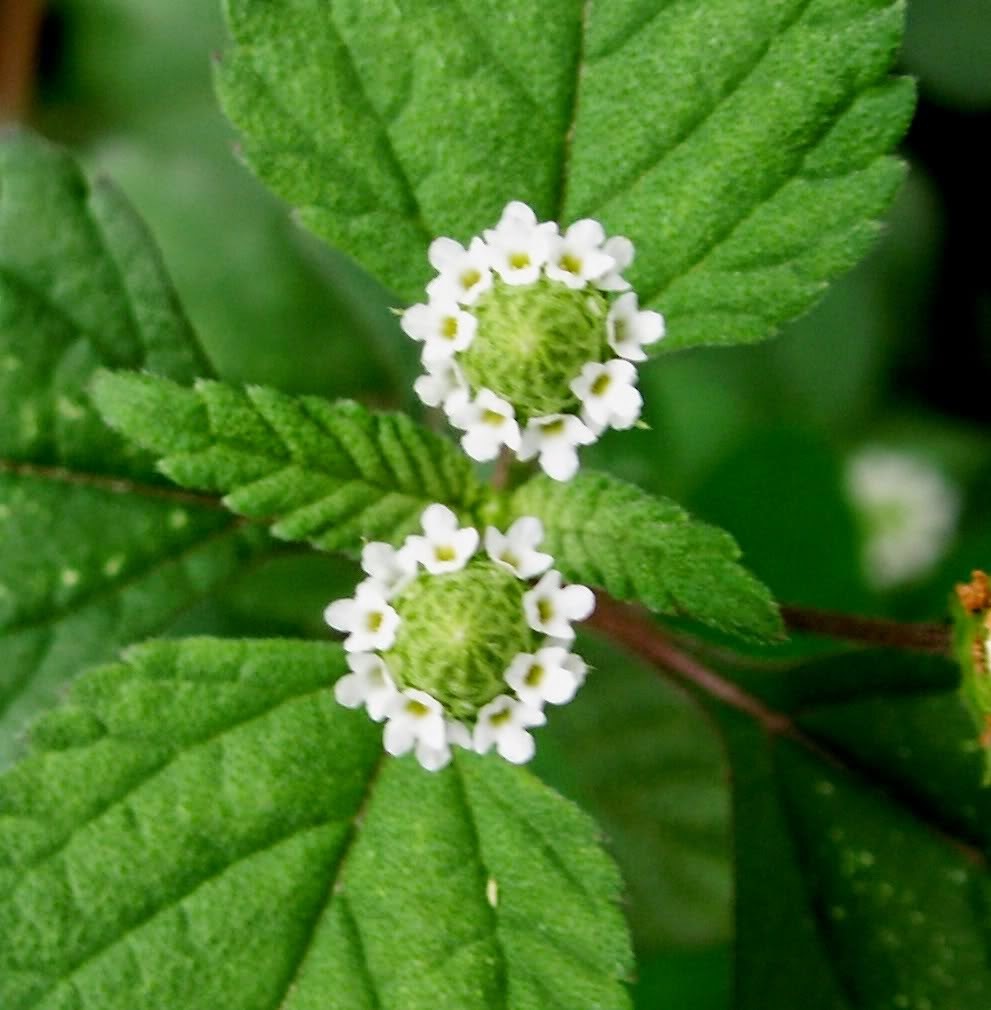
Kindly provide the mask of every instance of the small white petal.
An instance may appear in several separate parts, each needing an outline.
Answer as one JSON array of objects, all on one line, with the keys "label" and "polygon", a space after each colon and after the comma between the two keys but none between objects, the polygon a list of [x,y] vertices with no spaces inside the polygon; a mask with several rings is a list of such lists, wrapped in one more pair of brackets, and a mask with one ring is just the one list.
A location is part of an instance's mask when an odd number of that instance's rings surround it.
[{"label": "small white petal", "polygon": [[355,674],[349,674],[340,678],[334,685],[334,692],[335,698],[342,706],[352,709],[358,708],[365,703],[366,695],[365,685],[362,678]]},{"label": "small white petal", "polygon": [[570,480],[576,473],[579,467],[579,459],[576,451],[573,446],[566,444],[554,444],[542,450],[540,457],[540,464],[545,473],[553,479],[563,482]]},{"label": "small white petal", "polygon": [[431,265],[436,271],[442,271],[451,265],[456,263],[466,255],[466,250],[461,244],[451,238],[439,237],[432,242],[428,250],[428,258]]},{"label": "small white petal", "polygon": [[399,719],[392,719],[386,725],[383,736],[384,749],[393,756],[401,756],[413,748],[416,741],[416,735],[412,726],[408,721]]},{"label": "small white petal", "polygon": [[446,745],[440,748],[432,748],[421,741],[416,744],[416,757],[422,767],[429,772],[440,771],[450,763],[452,756],[451,748]]},{"label": "small white petal", "polygon": [[591,615],[595,608],[595,598],[593,593],[588,587],[581,585],[568,585],[561,590],[565,611],[569,619],[573,621],[583,621]]},{"label": "small white petal", "polygon": [[349,631],[357,616],[357,607],[355,599],[341,599],[331,603],[324,609],[324,620],[331,627],[339,631]]},{"label": "small white petal", "polygon": [[454,532],[458,527],[457,517],[452,510],[441,504],[432,504],[425,509],[421,516],[421,525],[426,535],[431,538],[445,538]]},{"label": "small white petal", "polygon": [[535,752],[535,742],[531,734],[522,728],[513,726],[497,736],[497,752],[506,760],[515,764],[522,764],[531,760]]}]

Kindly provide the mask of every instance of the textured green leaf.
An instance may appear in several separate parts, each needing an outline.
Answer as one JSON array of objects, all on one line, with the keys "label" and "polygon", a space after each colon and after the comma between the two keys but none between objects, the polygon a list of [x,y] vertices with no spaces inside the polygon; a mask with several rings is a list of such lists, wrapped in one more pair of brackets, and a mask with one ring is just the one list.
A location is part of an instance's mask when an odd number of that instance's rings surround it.
[{"label": "textured green leaf", "polygon": [[737,1010],[792,1010],[797,1004],[815,1010],[937,1010],[980,1010],[991,999],[991,972],[986,951],[991,940],[991,794],[981,788],[983,768],[968,719],[955,693],[957,675],[947,660],[874,651],[816,661],[780,675],[763,670],[752,675],[752,686],[792,719],[801,736],[796,739],[769,736],[737,714],[716,710],[727,736],[733,773],[737,876]]},{"label": "textured green leaf", "polygon": [[552,1007],[620,1010],[630,1004],[620,981],[629,969],[629,945],[616,902],[619,880],[588,818],[520,768],[462,753],[444,773],[426,774],[414,761],[383,758],[380,727],[335,703],[329,686],[345,667],[338,646],[288,642],[226,642],[194,638],[182,643],[154,643],[131,650],[125,663],[95,671],[78,682],[69,703],[40,722],[33,752],[0,782],[0,1004],[7,1010],[163,1010],[316,1010],[532,1010]]},{"label": "textured green leaf", "polygon": [[236,513],[259,519],[274,519],[273,535],[287,540],[307,540],[324,549],[357,550],[365,539],[397,540],[414,528],[423,509],[434,501],[467,511],[478,505],[484,492],[465,456],[449,442],[423,429],[402,414],[373,413],[350,401],[333,403],[314,397],[293,397],[259,386],[242,391],[216,382],[201,382],[190,390],[163,379],[134,374],[103,374],[94,382],[94,395],[109,423],[142,446],[162,456],[159,468],[182,486],[225,494],[224,502]]},{"label": "textured green leaf", "polygon": [[539,476],[518,488],[510,504],[512,515],[534,515],[543,521],[546,535],[545,546],[567,578],[603,588],[619,600],[640,601],[656,612],[685,616],[723,630],[761,639],[780,635],[780,619],[770,593],[738,563],[740,551],[728,533],[691,519],[685,511],[669,500],[652,497],[636,487],[602,474],[584,473],[564,485]]},{"label": "textured green leaf", "polygon": [[912,85],[887,75],[902,34],[901,0],[693,0],[581,4],[568,0],[465,5],[451,0],[381,7],[352,0],[225,0],[234,45],[217,74],[225,110],[244,133],[246,158],[265,183],[298,207],[304,224],[350,253],[406,298],[419,298],[427,276],[426,245],[438,233],[465,239],[492,224],[509,199],[525,199],[544,217],[567,221],[592,215],[636,242],[639,258],[629,274],[645,300],[662,308],[670,322],[665,348],[761,340],[816,301],[828,280],[854,264],[867,247],[903,173],[888,153],[906,127],[913,105]]},{"label": "textured green leaf", "polygon": [[25,719],[51,701],[62,683],[84,665],[110,658],[121,645],[164,629],[175,617],[236,571],[240,562],[260,550],[260,533],[242,529],[211,502],[169,491],[146,456],[136,453],[106,428],[88,400],[86,385],[98,366],[146,368],[186,381],[209,370],[170,288],[149,237],[115,190],[104,182],[89,187],[70,158],[29,137],[12,135],[0,143],[0,631],[0,762],[9,756]]},{"label": "textured green leaf", "polygon": [[574,701],[554,712],[542,734],[533,766],[540,777],[580,803],[602,825],[628,884],[627,912],[640,962],[653,952],[700,948],[729,940],[731,885],[729,811],[725,758],[717,734],[705,712],[674,685],[604,641],[582,635],[577,650],[594,670]]}]

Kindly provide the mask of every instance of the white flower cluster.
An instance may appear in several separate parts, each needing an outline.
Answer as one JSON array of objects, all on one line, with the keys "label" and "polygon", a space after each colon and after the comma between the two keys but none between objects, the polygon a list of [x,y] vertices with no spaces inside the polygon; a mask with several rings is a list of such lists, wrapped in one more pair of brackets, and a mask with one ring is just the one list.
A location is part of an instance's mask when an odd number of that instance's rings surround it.
[{"label": "white flower cluster", "polygon": [[846,477],[848,492],[865,532],[864,563],[867,576],[877,589],[889,589],[922,576],[943,556],[955,532],[961,507],[960,493],[934,465],[916,455],[877,446],[868,446],[856,453],[848,462]]},{"label": "white flower cluster", "polygon": [[[568,481],[578,469],[577,446],[594,443],[607,428],[628,429],[639,419],[642,403],[635,363],[647,359],[643,348],[664,337],[664,318],[655,311],[640,311],[637,297],[621,274],[634,260],[633,243],[621,236],[607,238],[600,223],[590,219],[576,221],[562,234],[555,222],[539,222],[533,210],[523,202],[508,203],[497,226],[472,239],[467,248],[451,238],[437,238],[427,253],[437,275],[427,286],[428,301],[408,308],[400,322],[406,334],[423,344],[422,360],[426,373],[415,381],[415,392],[426,405],[443,408],[451,424],[463,431],[462,447],[476,461],[494,460],[504,445],[524,461],[536,457],[548,476]],[[579,414],[557,413],[531,418],[521,425],[514,404],[487,387],[471,389],[458,359],[475,341],[480,326],[472,308],[497,284],[529,287],[544,278],[576,292],[588,288],[617,295],[603,320],[604,342],[615,356],[612,360],[589,360],[571,380],[569,390],[581,405]]]},{"label": "white flower cluster", "polygon": [[384,748],[395,757],[413,751],[423,768],[435,772],[450,763],[452,744],[483,754],[493,748],[509,762],[524,763],[532,757],[536,746],[528,729],[545,724],[544,703],[559,705],[570,701],[586,678],[587,664],[569,649],[575,637],[572,622],[587,619],[594,607],[594,595],[585,585],[563,585],[561,573],[550,569],[553,558],[537,550],[544,533],[537,518],[521,517],[504,534],[491,526],[486,530],[483,547],[489,559],[521,581],[540,580],[521,596],[528,627],[546,638],[533,653],[517,653],[503,674],[507,690],[479,708],[474,725],[451,718],[440,701],[420,689],[398,687],[381,654],[394,644],[402,618],[390,602],[423,571],[436,577],[464,569],[480,547],[478,531],[471,527],[459,528],[455,514],[441,504],[428,506],[422,517],[423,536],[410,536],[398,551],[385,543],[368,543],[362,553],[362,568],[369,577],[359,584],[353,598],[334,601],[324,612],[329,626],[348,635],[344,642],[350,672],[335,684],[336,701],[349,708],[365,706],[372,720],[385,723]]}]

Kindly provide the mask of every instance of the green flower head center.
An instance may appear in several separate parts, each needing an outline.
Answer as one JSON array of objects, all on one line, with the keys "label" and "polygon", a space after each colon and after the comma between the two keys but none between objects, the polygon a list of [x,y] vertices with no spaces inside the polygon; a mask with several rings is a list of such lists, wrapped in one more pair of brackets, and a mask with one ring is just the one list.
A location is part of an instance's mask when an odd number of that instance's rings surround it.
[{"label": "green flower head center", "polygon": [[397,683],[403,689],[418,688],[438,700],[452,717],[471,720],[482,706],[508,690],[503,674],[518,653],[532,652],[539,646],[540,636],[529,627],[521,600],[530,587],[487,558],[476,557],[463,570],[443,575],[422,574],[391,602],[401,618],[395,642],[383,658]]},{"label": "green flower head center", "polygon": [[579,404],[569,386],[587,362],[602,362],[608,355],[606,324],[608,304],[604,295],[592,288],[577,290],[545,277],[530,285],[509,285],[498,278],[470,309],[479,323],[473,342],[459,359],[470,386],[476,391],[486,387],[515,406],[518,420],[569,411]]}]

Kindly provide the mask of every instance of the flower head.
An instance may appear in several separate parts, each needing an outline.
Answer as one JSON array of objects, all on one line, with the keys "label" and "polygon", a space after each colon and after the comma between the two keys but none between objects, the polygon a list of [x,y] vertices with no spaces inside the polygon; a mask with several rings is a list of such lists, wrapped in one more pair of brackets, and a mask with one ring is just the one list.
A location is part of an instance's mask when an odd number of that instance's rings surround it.
[{"label": "flower head", "polygon": [[864,565],[867,577],[879,589],[888,589],[925,575],[945,552],[955,531],[961,507],[959,491],[935,465],[915,454],[869,445],[854,456],[847,466],[847,488],[864,535]]},{"label": "flower head", "polygon": [[[463,429],[462,446],[476,461],[492,460],[504,447],[523,460],[534,458],[553,479],[569,480],[578,468],[577,446],[594,442],[607,427],[630,428],[637,420],[643,403],[630,367],[616,363],[646,360],[643,348],[662,338],[664,323],[658,312],[642,310],[622,273],[634,260],[634,245],[624,236],[607,237],[600,222],[582,218],[561,232],[555,222],[542,222],[528,205],[515,200],[506,206],[496,226],[471,239],[467,247],[451,238],[438,238],[429,246],[429,261],[438,272],[427,288],[429,302],[412,306],[402,316],[403,330],[424,345],[423,360],[427,374],[416,381],[415,390],[426,405],[442,407],[452,424]],[[611,387],[609,396],[600,395],[590,388],[597,380]]]},{"label": "flower head", "polygon": [[[544,703],[559,705],[571,699],[585,678],[586,664],[566,647],[575,635],[570,623],[591,612],[592,594],[585,586],[564,586],[560,573],[549,569],[554,559],[538,550],[543,531],[538,519],[522,516],[504,533],[490,526],[485,533],[485,552],[478,552],[479,534],[473,527],[460,527],[454,513],[442,505],[431,505],[420,518],[424,533],[409,536],[398,550],[383,543],[367,544],[362,561],[369,578],[358,586],[354,598],[334,602],[325,610],[328,623],[345,633],[350,671],[335,684],[335,698],[347,708],[365,707],[375,721],[385,721],[384,746],[391,755],[414,752],[422,767],[437,771],[451,761],[453,745],[485,752],[493,747],[508,761],[523,762],[532,757],[534,742],[528,730],[544,723]],[[533,589],[529,581],[543,575]]]}]

